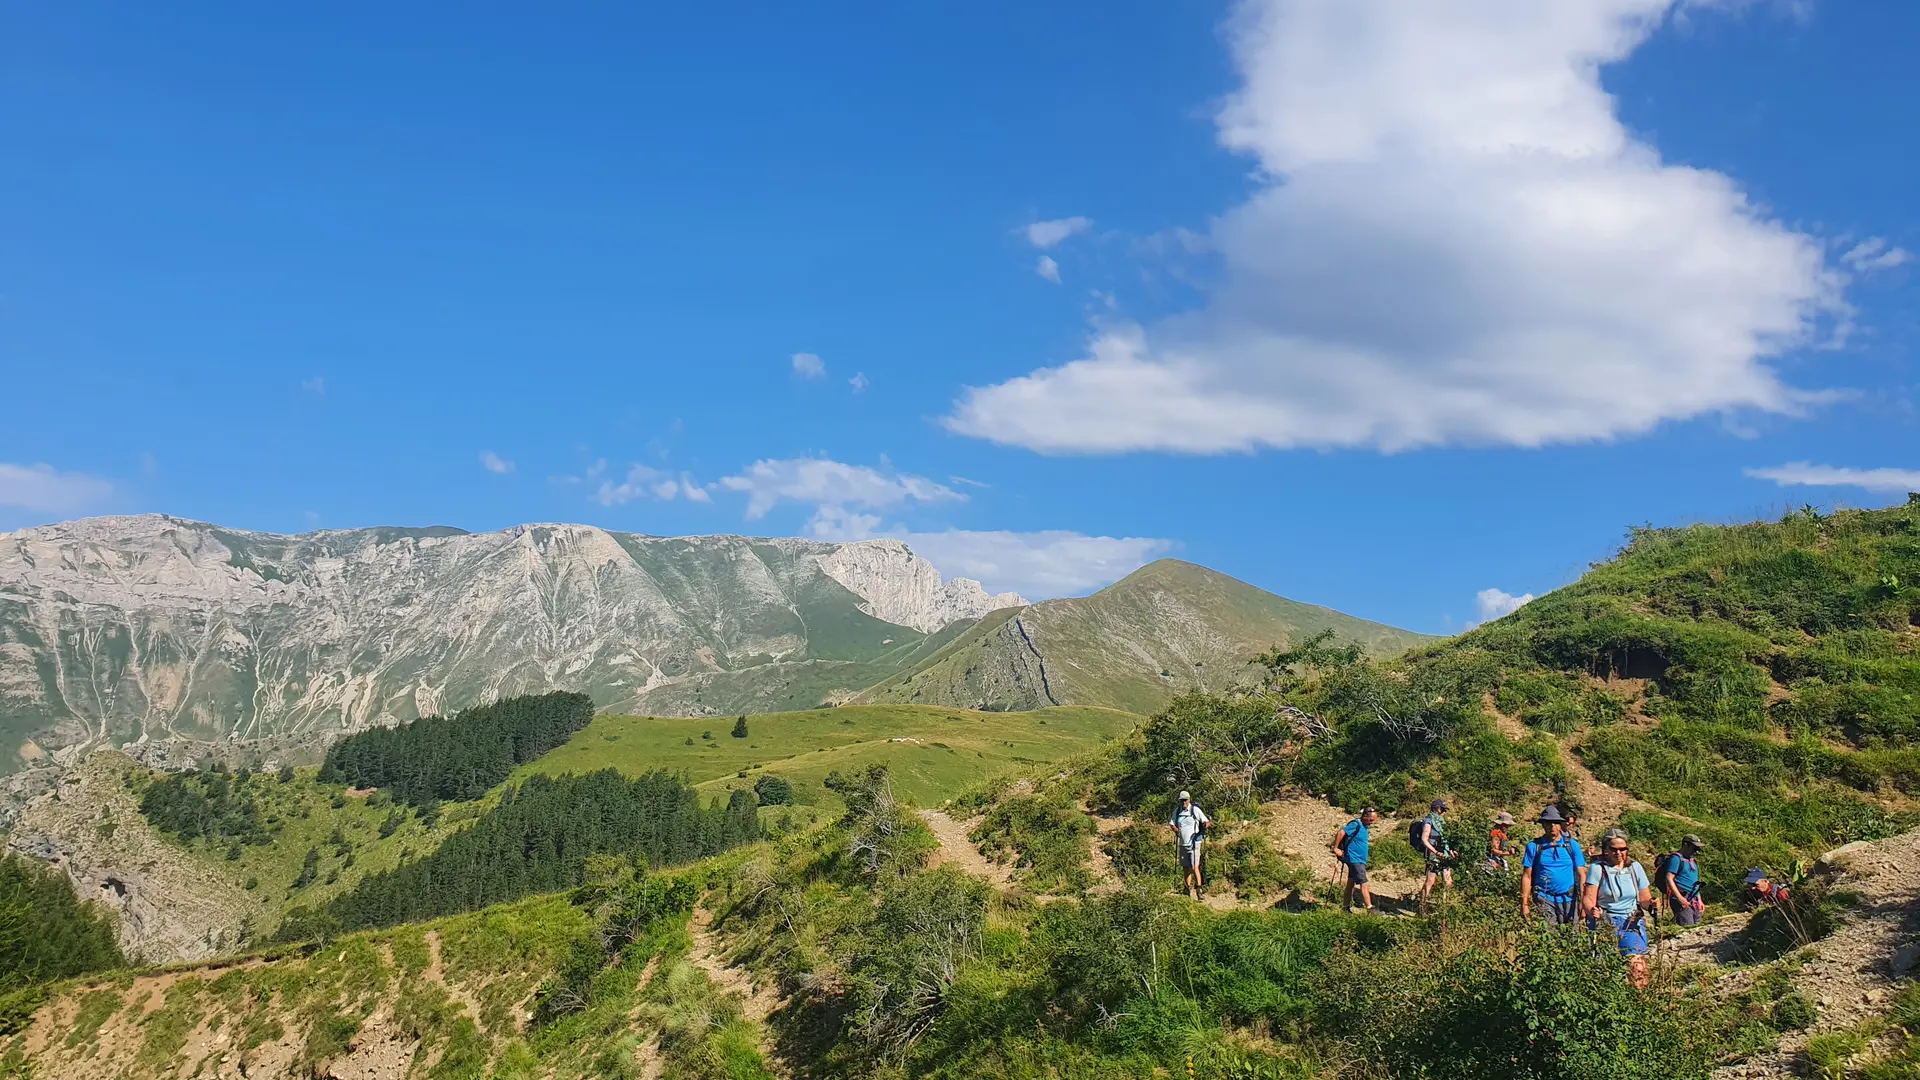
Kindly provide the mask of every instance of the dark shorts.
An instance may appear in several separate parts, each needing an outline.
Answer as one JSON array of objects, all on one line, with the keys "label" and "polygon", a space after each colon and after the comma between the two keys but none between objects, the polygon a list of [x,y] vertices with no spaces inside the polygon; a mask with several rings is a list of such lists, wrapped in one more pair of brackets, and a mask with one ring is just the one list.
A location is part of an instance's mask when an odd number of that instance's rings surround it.
[{"label": "dark shorts", "polygon": [[1190,846],[1181,845],[1179,854],[1180,868],[1184,871],[1192,871],[1199,868],[1202,860],[1202,842],[1196,842]]},{"label": "dark shorts", "polygon": [[1444,856],[1436,856],[1423,853],[1426,873],[1431,874],[1440,874],[1451,869],[1451,861]]},{"label": "dark shorts", "polygon": [[1648,942],[1644,924],[1641,920],[1632,917],[1608,915],[1603,913],[1602,917],[1608,921],[1604,925],[1599,918],[1590,917],[1588,921],[1589,929],[1599,931],[1604,926],[1610,925],[1622,956],[1644,956],[1648,950]]},{"label": "dark shorts", "polygon": [[1541,918],[1549,927],[1564,927],[1576,925],[1578,920],[1578,907],[1575,897],[1570,894],[1563,897],[1555,897],[1537,893],[1533,899],[1532,904],[1537,917]]},{"label": "dark shorts", "polygon": [[1348,881],[1355,886],[1369,883],[1368,869],[1366,865],[1349,862],[1345,864],[1348,874]]},{"label": "dark shorts", "polygon": [[1700,922],[1702,912],[1694,907],[1689,903],[1676,903],[1669,896],[1668,903],[1676,925],[1681,926],[1695,926]]}]

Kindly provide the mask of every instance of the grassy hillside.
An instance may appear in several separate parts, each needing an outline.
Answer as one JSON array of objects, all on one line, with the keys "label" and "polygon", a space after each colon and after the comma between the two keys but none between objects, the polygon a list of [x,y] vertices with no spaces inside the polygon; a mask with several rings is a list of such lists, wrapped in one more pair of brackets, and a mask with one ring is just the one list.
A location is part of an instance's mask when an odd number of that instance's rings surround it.
[{"label": "grassy hillside", "polygon": [[730,736],[734,718],[691,718],[599,716],[571,741],[520,770],[515,776],[585,772],[612,766],[632,776],[657,767],[684,773],[704,790],[720,793],[769,773],[789,779],[802,803],[838,803],[820,784],[830,771],[851,775],[873,764],[887,764],[902,795],[931,806],[990,776],[1024,764],[1057,761],[1085,752],[1134,728],[1140,716],[1102,708],[1060,707],[1021,713],[989,713],[927,706],[894,704],[845,706],[810,711],[749,715],[747,739]]},{"label": "grassy hillside", "polygon": [[874,686],[856,699],[865,702],[900,701],[988,709],[1029,709],[1055,704],[1099,705],[1139,713],[1154,712],[1180,691],[1224,689],[1247,678],[1247,664],[1258,652],[1329,630],[1379,656],[1393,655],[1434,639],[1277,596],[1188,562],[1165,558],[1090,596],[1047,601],[1022,609],[994,613],[910,671]]}]

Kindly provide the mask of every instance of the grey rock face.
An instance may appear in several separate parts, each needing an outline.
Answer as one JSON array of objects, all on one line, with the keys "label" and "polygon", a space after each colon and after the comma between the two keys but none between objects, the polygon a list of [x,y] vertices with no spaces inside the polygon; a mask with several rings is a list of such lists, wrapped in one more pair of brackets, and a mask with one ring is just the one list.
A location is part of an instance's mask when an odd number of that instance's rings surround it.
[{"label": "grey rock face", "polygon": [[660,538],[574,525],[526,525],[479,535],[448,528],[327,531],[291,536],[238,531],[159,515],[91,519],[0,534],[0,773],[79,746],[241,742],[286,755],[340,732],[442,712],[508,695],[564,687],[640,712],[695,714],[806,706],[859,689],[899,669],[924,634],[1019,598],[986,596],[973,582],[943,583],[932,567],[893,541],[852,544],[729,536]]}]

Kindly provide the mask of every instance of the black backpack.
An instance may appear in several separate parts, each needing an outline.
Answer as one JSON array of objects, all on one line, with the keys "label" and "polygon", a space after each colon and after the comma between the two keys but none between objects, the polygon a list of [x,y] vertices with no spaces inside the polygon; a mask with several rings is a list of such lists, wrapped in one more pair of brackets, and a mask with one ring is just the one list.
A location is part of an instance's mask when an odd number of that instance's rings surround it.
[{"label": "black backpack", "polygon": [[1652,878],[1652,892],[1658,897],[1665,897],[1667,893],[1667,888],[1672,876],[1669,867],[1671,860],[1679,856],[1679,851],[1658,853],[1655,858],[1655,869]]},{"label": "black backpack", "polygon": [[1428,824],[1425,818],[1420,818],[1410,823],[1408,830],[1408,842],[1417,854],[1426,854],[1423,845],[1423,833]]}]

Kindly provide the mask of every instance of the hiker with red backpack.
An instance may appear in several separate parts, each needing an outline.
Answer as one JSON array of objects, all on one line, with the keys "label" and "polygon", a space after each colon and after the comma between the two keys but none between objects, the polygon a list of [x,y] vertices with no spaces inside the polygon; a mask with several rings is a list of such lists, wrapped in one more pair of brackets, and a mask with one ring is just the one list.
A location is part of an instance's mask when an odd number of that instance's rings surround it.
[{"label": "hiker with red backpack", "polygon": [[1688,834],[1683,837],[1678,851],[1660,854],[1656,859],[1653,889],[1669,906],[1676,925],[1684,927],[1698,925],[1704,908],[1701,892],[1697,856],[1706,846],[1698,835]]},{"label": "hiker with red backpack", "polygon": [[1523,918],[1531,916],[1534,904],[1539,904],[1542,916],[1550,927],[1574,926],[1580,911],[1578,891],[1588,860],[1578,841],[1564,835],[1565,818],[1557,806],[1548,805],[1537,819],[1544,833],[1523,849],[1520,899]]}]

